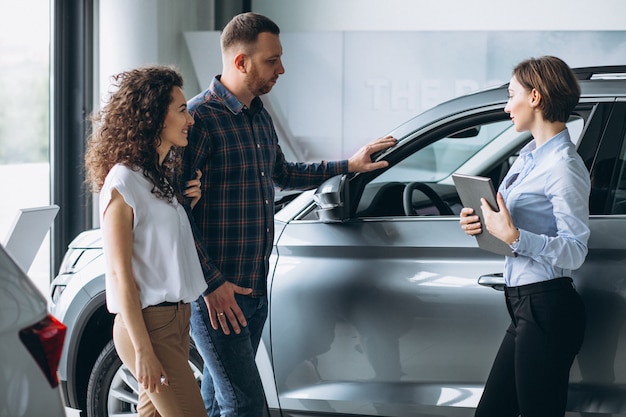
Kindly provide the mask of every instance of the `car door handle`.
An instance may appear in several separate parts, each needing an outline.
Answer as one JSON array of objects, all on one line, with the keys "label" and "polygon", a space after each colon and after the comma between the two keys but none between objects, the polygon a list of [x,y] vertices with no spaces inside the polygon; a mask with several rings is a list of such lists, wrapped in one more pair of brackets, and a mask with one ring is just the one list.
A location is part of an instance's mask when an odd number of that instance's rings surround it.
[{"label": "car door handle", "polygon": [[487,286],[499,291],[504,291],[505,286],[505,282],[502,273],[496,273],[490,274],[480,276],[478,280],[478,284],[483,286]]}]

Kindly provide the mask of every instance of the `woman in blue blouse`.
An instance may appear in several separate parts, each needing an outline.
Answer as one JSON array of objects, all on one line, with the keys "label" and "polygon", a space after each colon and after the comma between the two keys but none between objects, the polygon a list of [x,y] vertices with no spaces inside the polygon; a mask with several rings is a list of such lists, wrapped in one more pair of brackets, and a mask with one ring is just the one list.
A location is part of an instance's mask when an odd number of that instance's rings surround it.
[{"label": "woman in blue blouse", "polygon": [[[579,101],[580,89],[575,73],[562,61],[554,56],[525,60],[516,66],[509,84],[509,99],[505,109],[519,132],[530,131],[534,139],[524,148],[499,187],[497,201],[499,211],[493,211],[483,199],[481,207],[486,231],[510,245],[518,256],[505,258],[506,303],[512,322],[505,335],[495,360],[476,412],[477,417],[562,417],[565,413],[570,368],[582,344],[585,325],[585,315],[583,303],[572,282],[571,273],[582,265],[587,253],[590,181],[588,172],[571,139],[565,123]],[[483,231],[483,226],[471,208],[463,208],[460,223],[466,234],[475,235]]]}]

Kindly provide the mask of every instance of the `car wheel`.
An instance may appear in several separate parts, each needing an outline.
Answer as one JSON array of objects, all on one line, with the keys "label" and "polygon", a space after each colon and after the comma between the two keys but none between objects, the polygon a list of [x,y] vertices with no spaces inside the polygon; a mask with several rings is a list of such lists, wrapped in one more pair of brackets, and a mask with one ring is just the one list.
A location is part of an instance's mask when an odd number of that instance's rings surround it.
[{"label": "car wheel", "polygon": [[[105,346],[94,365],[88,383],[86,411],[88,417],[131,416],[137,416],[138,390],[138,383],[127,367],[123,365],[117,354],[112,339]],[[202,375],[203,361],[193,344],[190,349],[190,357],[189,362],[199,385]]]}]

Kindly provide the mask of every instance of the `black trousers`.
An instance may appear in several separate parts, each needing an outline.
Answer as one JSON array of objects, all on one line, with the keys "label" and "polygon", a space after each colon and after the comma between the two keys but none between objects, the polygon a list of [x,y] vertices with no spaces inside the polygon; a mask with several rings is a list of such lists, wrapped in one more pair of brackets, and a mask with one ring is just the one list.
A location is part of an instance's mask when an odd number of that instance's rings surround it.
[{"label": "black trousers", "polygon": [[570,368],[583,342],[585,327],[585,312],[583,303],[570,278],[564,277],[529,285],[505,288],[506,302],[512,322],[506,332],[494,362],[475,415],[477,417],[562,417],[565,413]]}]

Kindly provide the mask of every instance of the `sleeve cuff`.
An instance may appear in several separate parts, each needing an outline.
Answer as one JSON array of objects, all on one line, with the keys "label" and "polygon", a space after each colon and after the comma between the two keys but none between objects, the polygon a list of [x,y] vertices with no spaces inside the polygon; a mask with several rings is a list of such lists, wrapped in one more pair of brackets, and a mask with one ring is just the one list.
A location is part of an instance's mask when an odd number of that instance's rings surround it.
[{"label": "sleeve cuff", "polygon": [[349,174],[348,167],[348,160],[339,160],[337,161],[325,161],[326,166],[329,174],[332,176],[343,174]]},{"label": "sleeve cuff", "polygon": [[524,233],[523,232],[521,229],[518,229],[519,233],[519,237],[513,242],[509,245],[509,246],[513,251],[517,253],[520,248]]}]

